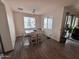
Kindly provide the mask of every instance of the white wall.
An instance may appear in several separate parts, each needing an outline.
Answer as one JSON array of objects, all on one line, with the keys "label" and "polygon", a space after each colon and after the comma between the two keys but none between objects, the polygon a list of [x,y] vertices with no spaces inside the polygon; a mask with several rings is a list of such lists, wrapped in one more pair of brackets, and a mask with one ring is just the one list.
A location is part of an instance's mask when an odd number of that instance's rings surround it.
[{"label": "white wall", "polygon": [[55,40],[59,42],[60,40],[61,28],[62,21],[63,17],[64,7],[62,6],[57,7],[54,11],[53,9],[51,13],[50,14],[52,18],[53,16],[53,23],[52,28],[53,26],[52,30],[48,29],[44,29],[45,34]]},{"label": "white wall", "polygon": [[11,38],[13,47],[14,49],[16,37],[15,33],[15,29],[13,16],[13,12],[12,11],[6,3],[5,5],[7,14],[7,18],[9,27],[10,33]]},{"label": "white wall", "polygon": [[2,39],[3,44],[5,52],[12,50],[13,50],[12,41],[11,40],[9,28],[7,19],[5,6],[1,3],[3,2],[0,2],[0,32]]},{"label": "white wall", "polygon": [[3,0],[1,1],[4,3],[6,11],[7,19],[9,28],[11,40],[13,48],[14,48],[16,39],[15,28],[14,20],[13,16],[13,12],[9,5],[8,5],[7,1]]},{"label": "white wall", "polygon": [[3,0],[2,1],[0,7],[0,12],[1,18],[0,16],[1,20],[0,18],[0,25],[1,23],[0,27],[0,31],[2,38],[3,43],[5,51],[6,52],[14,49],[16,37],[15,33],[15,29],[13,17],[13,13],[8,4]]}]

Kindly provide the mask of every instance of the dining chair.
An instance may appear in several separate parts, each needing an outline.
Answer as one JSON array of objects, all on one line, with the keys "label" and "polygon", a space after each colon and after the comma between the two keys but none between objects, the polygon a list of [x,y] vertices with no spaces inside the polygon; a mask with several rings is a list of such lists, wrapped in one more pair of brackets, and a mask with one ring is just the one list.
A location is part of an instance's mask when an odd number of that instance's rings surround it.
[{"label": "dining chair", "polygon": [[37,45],[37,34],[34,32],[31,33],[30,43],[32,46],[35,45]]}]

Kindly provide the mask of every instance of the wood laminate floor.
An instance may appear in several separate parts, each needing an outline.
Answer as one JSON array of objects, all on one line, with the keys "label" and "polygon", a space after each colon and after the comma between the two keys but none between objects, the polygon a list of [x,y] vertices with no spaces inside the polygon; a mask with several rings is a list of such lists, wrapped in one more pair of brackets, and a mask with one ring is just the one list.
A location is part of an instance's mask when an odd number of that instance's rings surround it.
[{"label": "wood laminate floor", "polygon": [[75,46],[73,43],[69,44],[68,45],[68,41],[66,44],[62,44],[58,43],[52,39],[46,39],[45,37],[42,43],[38,45],[33,47],[31,46],[26,46],[22,45],[22,38],[20,37],[21,38],[17,38],[17,41],[15,46],[15,50],[12,52],[6,55],[7,56],[9,56],[4,58],[5,59],[79,59],[79,46]]}]

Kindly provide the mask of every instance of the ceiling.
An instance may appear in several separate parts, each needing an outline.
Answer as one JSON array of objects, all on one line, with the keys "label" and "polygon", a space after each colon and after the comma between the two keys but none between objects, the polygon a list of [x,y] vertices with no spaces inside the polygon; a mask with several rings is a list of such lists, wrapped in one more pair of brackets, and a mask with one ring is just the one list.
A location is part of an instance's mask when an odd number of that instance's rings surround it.
[{"label": "ceiling", "polygon": [[[32,10],[35,9],[36,9],[36,12],[34,13],[39,14],[43,14],[48,12],[49,13],[53,11],[51,10],[54,10],[59,7],[62,6],[62,7],[71,5],[75,5],[78,1],[79,0],[5,0],[10,6],[12,9],[12,10],[17,11],[29,13],[32,13]],[[23,8],[23,10],[18,10],[18,8]],[[79,7],[79,5],[76,6]]]}]

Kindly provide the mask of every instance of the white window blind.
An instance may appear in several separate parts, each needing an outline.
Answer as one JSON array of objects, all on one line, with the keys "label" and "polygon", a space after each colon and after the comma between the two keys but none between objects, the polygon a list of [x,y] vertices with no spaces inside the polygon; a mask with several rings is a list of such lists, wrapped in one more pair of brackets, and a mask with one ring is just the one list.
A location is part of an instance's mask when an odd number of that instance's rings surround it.
[{"label": "white window blind", "polygon": [[44,20],[44,28],[47,29],[52,29],[53,21],[53,19],[49,17],[45,17]]},{"label": "white window blind", "polygon": [[35,28],[35,18],[33,17],[24,17],[24,28],[26,29]]}]

